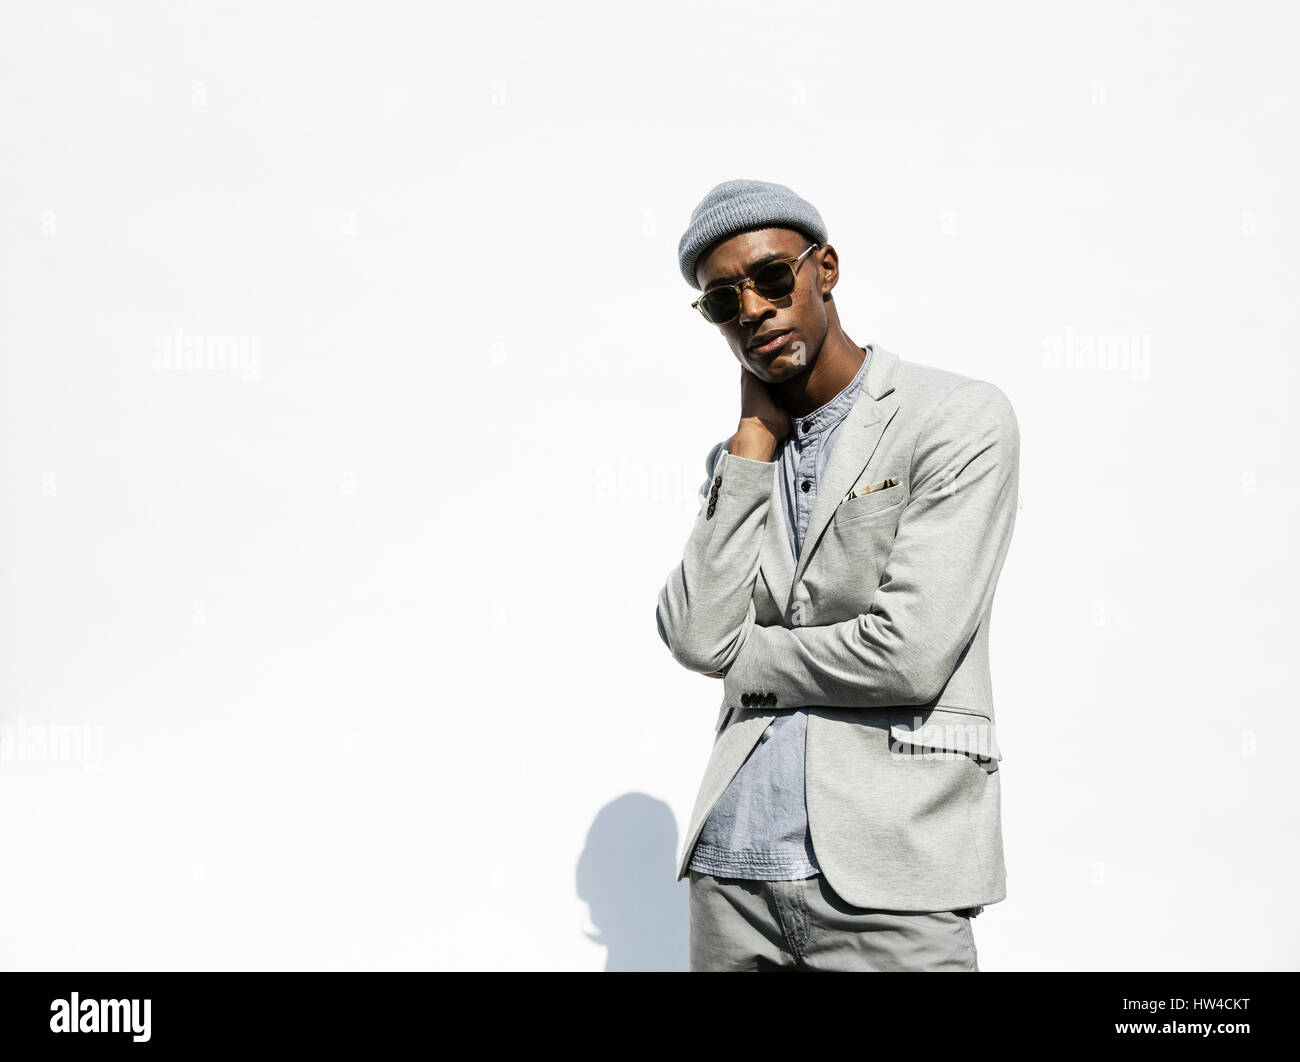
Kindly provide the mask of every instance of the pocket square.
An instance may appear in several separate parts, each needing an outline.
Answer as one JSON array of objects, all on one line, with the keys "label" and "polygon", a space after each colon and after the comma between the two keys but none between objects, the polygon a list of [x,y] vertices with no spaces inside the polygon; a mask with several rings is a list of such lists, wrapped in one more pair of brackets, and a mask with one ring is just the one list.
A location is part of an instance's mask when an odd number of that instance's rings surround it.
[{"label": "pocket square", "polygon": [[890,478],[879,483],[856,489],[850,492],[845,500],[851,500],[856,497],[880,491],[897,485],[899,480]]}]

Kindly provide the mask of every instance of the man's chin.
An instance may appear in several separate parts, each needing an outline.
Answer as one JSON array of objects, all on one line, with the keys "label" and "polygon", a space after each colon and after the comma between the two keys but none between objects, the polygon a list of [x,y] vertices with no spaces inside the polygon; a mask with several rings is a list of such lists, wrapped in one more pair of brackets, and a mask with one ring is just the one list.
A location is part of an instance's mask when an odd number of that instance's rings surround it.
[{"label": "man's chin", "polygon": [[809,366],[805,363],[796,362],[792,354],[782,351],[774,358],[758,366],[760,370],[760,377],[771,383],[779,383],[788,381],[797,377],[806,371]]}]

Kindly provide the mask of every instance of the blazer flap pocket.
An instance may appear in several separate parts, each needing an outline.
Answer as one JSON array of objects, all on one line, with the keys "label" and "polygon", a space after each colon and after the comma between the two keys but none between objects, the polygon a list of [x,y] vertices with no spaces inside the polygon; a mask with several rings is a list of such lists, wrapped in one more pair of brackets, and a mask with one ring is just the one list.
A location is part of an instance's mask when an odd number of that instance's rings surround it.
[{"label": "blazer flap pocket", "polygon": [[731,707],[724,698],[722,705],[721,705],[715,726],[715,731],[721,731],[725,726]]},{"label": "blazer flap pocket", "polygon": [[997,740],[995,724],[985,714],[964,710],[955,710],[937,706],[930,708],[916,706],[890,709],[890,728],[891,742],[916,748],[921,747],[968,754],[979,762],[987,759],[986,768],[993,769],[1002,756]]},{"label": "blazer flap pocket", "polygon": [[[906,499],[906,481],[901,477],[883,477],[869,484],[865,479],[850,492],[855,496],[845,498],[838,506],[833,518],[840,523],[873,513],[882,511],[893,507]],[[872,487],[871,492],[863,493],[868,486]],[[889,486],[881,486],[887,482]]]}]

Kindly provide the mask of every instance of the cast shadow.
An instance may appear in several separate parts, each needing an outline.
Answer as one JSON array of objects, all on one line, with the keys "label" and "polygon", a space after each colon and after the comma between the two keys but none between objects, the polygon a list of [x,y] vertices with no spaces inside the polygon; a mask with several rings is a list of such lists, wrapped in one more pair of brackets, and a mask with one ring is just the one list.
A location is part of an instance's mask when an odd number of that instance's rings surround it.
[{"label": "cast shadow", "polygon": [[575,872],[578,897],[587,903],[596,933],[585,931],[586,937],[607,948],[605,971],[688,971],[688,883],[674,881],[679,833],[671,809],[662,801],[642,793],[628,793],[603,806],[591,826]]}]

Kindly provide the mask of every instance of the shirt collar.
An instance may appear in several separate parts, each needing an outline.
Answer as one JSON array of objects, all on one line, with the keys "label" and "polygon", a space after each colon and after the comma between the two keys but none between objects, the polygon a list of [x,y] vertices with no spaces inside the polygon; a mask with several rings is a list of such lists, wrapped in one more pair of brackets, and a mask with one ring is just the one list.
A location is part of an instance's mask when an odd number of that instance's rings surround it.
[{"label": "shirt collar", "polygon": [[861,366],[853,378],[837,395],[821,406],[802,417],[791,417],[793,437],[800,441],[813,437],[835,423],[848,413],[852,407],[858,390],[865,376],[871,353],[868,348],[863,348],[864,358]]}]

